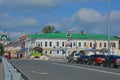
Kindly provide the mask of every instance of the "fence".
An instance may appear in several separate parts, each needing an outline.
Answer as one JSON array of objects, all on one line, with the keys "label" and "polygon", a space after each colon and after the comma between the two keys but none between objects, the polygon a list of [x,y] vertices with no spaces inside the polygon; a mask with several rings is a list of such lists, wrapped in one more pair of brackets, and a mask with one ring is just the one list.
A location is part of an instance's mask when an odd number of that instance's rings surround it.
[{"label": "fence", "polygon": [[24,74],[19,71],[12,65],[8,62],[6,58],[2,57],[2,79],[5,80],[28,80],[30,79],[26,78]]}]

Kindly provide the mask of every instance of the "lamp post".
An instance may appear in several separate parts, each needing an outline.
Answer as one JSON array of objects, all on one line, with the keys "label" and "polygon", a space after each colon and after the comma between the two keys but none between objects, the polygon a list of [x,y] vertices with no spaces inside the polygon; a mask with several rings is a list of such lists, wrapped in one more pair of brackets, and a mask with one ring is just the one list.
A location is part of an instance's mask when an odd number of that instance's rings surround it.
[{"label": "lamp post", "polygon": [[110,1],[111,0],[107,0],[107,28],[108,40],[108,55],[110,55],[110,29],[109,31],[110,27],[110,3],[109,5]]}]

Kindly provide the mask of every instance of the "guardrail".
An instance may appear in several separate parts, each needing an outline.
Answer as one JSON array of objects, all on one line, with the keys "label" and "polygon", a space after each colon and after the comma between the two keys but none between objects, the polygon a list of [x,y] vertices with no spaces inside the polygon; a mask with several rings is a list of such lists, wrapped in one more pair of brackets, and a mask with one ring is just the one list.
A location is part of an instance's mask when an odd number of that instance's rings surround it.
[{"label": "guardrail", "polygon": [[[2,79],[5,80],[27,80],[25,79],[21,76],[23,76],[23,74],[19,72],[21,71],[19,71],[13,66],[8,62],[6,58],[2,57]],[[28,80],[30,79],[26,79]]]}]

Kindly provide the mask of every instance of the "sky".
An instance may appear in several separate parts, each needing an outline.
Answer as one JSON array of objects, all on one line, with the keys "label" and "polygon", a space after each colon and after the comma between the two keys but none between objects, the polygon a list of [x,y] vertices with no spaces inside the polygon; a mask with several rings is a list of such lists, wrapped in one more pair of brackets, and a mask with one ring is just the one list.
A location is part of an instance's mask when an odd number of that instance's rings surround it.
[{"label": "sky", "polygon": [[[41,32],[44,27],[48,25],[54,26],[56,29],[56,31],[60,31],[61,32],[66,33],[67,30],[71,30],[71,33],[79,33],[82,31],[87,34],[107,34],[107,0],[0,0],[0,33],[3,29],[4,30],[8,33],[9,33],[10,37],[14,39],[14,38],[18,38],[23,35],[25,34],[34,33],[43,33]],[[110,0],[110,35],[115,36],[120,36],[120,0]]]}]

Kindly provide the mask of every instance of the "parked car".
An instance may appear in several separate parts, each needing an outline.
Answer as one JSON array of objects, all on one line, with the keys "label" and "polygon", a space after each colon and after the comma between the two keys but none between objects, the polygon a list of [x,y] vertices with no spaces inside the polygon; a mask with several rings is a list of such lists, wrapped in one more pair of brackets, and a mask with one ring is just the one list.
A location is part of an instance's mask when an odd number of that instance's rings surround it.
[{"label": "parked car", "polygon": [[116,67],[120,66],[120,56],[116,55],[109,55],[109,57],[108,55],[106,59],[103,63],[103,66],[105,67],[109,66],[110,67],[118,68]]},{"label": "parked car", "polygon": [[6,53],[4,53],[5,58],[10,59],[11,59],[10,52]]},{"label": "parked car", "polygon": [[92,55],[89,57],[88,64],[96,65],[100,65],[104,63],[103,62],[106,58],[106,56],[105,55],[95,54],[93,55]]},{"label": "parked car", "polygon": [[87,64],[90,56],[86,55],[84,55],[79,57],[78,58],[78,63],[85,64]]},{"label": "parked car", "polygon": [[68,59],[68,63],[72,62],[73,64],[74,62],[79,63],[77,61],[78,57],[82,56],[80,55],[82,54],[78,53],[74,52],[76,53],[71,53],[71,55],[69,55],[67,59]]}]

